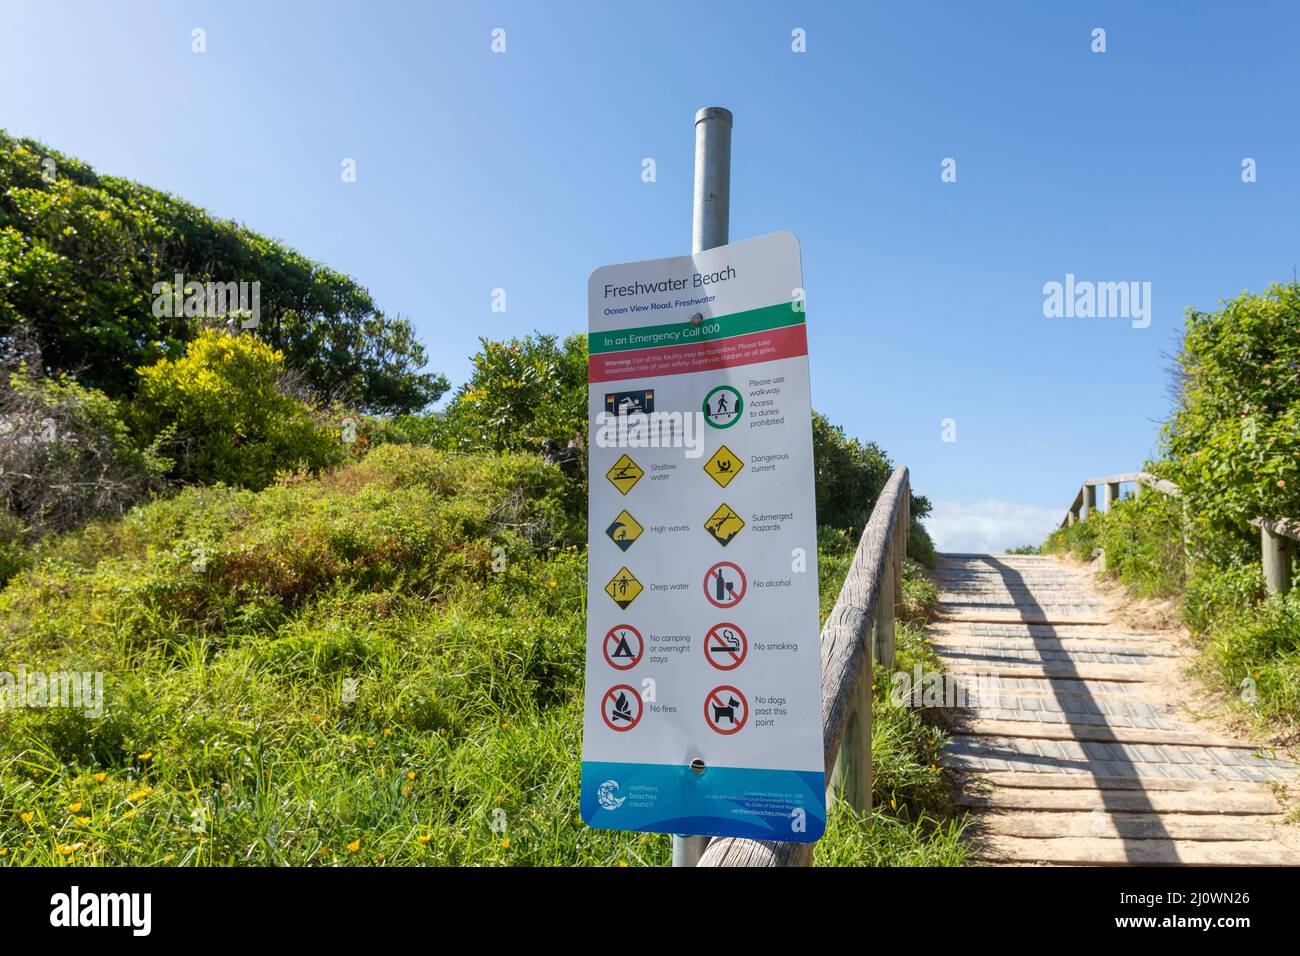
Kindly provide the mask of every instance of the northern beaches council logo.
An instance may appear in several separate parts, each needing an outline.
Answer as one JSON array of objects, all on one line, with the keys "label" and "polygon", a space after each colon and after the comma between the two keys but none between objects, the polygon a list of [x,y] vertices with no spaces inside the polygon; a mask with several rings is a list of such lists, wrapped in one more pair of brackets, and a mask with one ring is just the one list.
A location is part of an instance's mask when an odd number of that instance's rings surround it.
[{"label": "northern beaches council logo", "polygon": [[602,808],[609,810],[616,810],[626,801],[626,797],[619,795],[620,784],[614,780],[606,780],[599,787],[597,791],[597,799]]}]

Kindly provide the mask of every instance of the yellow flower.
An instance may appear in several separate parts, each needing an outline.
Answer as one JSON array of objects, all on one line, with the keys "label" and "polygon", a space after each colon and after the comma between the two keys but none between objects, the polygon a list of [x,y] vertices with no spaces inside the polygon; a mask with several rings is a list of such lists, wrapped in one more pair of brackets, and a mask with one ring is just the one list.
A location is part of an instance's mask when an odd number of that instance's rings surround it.
[{"label": "yellow flower", "polygon": [[127,820],[131,819],[135,816],[137,811],[135,808],[132,808],[122,814],[122,819]]},{"label": "yellow flower", "polygon": [[359,851],[361,843],[360,837],[352,842],[347,844],[346,847],[348,851],[354,853]]},{"label": "yellow flower", "polygon": [[127,799],[130,801],[135,802],[144,798],[152,793],[152,788],[146,786],[128,795]]},{"label": "yellow flower", "polygon": [[408,780],[414,780],[416,777],[416,771],[408,771],[407,776]]},{"label": "yellow flower", "polygon": [[137,755],[139,760],[147,762],[151,760],[153,755],[152,752],[145,752]]},{"label": "yellow flower", "polygon": [[891,797],[890,803],[891,809],[896,810],[896,801],[895,799]]},{"label": "yellow flower", "polygon": [[68,808],[69,812],[76,813],[81,809],[82,803],[78,801],[71,804]]},{"label": "yellow flower", "polygon": [[382,733],[386,736],[391,736],[393,731],[391,727],[385,727]]},{"label": "yellow flower", "polygon": [[431,841],[431,836],[426,834],[427,835],[421,835],[417,837],[419,844],[427,844]]},{"label": "yellow flower", "polygon": [[501,840],[500,844],[502,848],[508,849],[510,845],[510,841],[508,837]]},{"label": "yellow flower", "polygon": [[108,775],[104,772],[99,772],[95,774],[93,778],[96,782],[100,783],[104,782]]},{"label": "yellow flower", "polygon": [[7,855],[9,851],[5,848],[0,848],[0,858],[1,858]]},{"label": "yellow flower", "polygon": [[504,800],[504,794],[498,794],[496,798],[496,803],[501,804]]},{"label": "yellow flower", "polygon": [[78,842],[73,844],[61,845],[58,847],[58,851],[64,856],[69,856],[73,853],[85,847],[85,842]]},{"label": "yellow flower", "polygon": [[322,722],[323,718],[321,715],[317,714],[313,716],[313,720],[318,723]]},{"label": "yellow flower", "polygon": [[92,817],[88,816],[81,816],[74,818],[77,824],[84,826],[89,825],[92,821]]},{"label": "yellow flower", "polygon": [[28,811],[20,814],[21,822],[27,823],[31,823],[34,816],[34,812]]},{"label": "yellow flower", "polygon": [[620,860],[617,865],[621,868],[626,868],[628,865],[626,861]]},{"label": "yellow flower", "polygon": [[382,778],[385,774],[384,768],[381,767],[376,769],[376,775]]},{"label": "yellow flower", "polygon": [[549,587],[553,589],[558,587],[556,586],[558,586],[556,581],[552,579],[549,583]]}]

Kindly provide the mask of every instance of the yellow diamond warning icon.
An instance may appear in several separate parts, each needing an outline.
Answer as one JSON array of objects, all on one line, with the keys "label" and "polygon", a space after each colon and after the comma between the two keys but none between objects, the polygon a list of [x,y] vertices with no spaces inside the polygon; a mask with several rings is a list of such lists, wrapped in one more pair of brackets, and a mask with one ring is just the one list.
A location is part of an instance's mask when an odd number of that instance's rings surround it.
[{"label": "yellow diamond warning icon", "polygon": [[704,526],[706,531],[723,546],[727,546],[746,524],[736,512],[724,503],[707,519]]},{"label": "yellow diamond warning icon", "polygon": [[641,535],[644,529],[627,510],[622,510],[606,529],[605,533],[622,551],[627,551],[635,540]]},{"label": "yellow diamond warning icon", "polygon": [[744,462],[723,444],[704,466],[704,470],[724,489],[730,482],[744,468]]},{"label": "yellow diamond warning icon", "polygon": [[606,585],[604,590],[622,609],[626,609],[643,590],[643,586],[626,567],[622,567]]},{"label": "yellow diamond warning icon", "polygon": [[624,496],[631,490],[645,473],[625,452],[606,474],[607,478]]}]

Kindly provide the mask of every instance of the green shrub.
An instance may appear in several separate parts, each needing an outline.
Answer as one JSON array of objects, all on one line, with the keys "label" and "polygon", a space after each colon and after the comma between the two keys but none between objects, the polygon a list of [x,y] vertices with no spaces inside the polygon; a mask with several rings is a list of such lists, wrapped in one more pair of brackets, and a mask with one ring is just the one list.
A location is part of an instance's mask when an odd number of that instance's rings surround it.
[{"label": "green shrub", "polygon": [[1098,515],[1096,523],[1090,518],[1087,524],[1094,524],[1098,532],[1094,539],[1104,551],[1106,574],[1120,581],[1139,597],[1164,597],[1179,593],[1184,588],[1186,559],[1184,540],[1183,503],[1179,497],[1149,490],[1138,497],[1117,502],[1111,511]]},{"label": "green shrub", "polygon": [[1211,313],[1189,310],[1179,364],[1179,392],[1174,414],[1163,430],[1165,459],[1155,469],[1178,484],[1191,510],[1215,537],[1251,538],[1248,522],[1255,517],[1274,519],[1300,515],[1300,283],[1275,284],[1263,295],[1244,293]]},{"label": "green shrub", "polygon": [[13,518],[0,513],[0,589],[12,577],[27,566],[30,560],[30,555],[23,542],[18,522]]},{"label": "green shrub", "polygon": [[343,450],[337,436],[314,418],[309,407],[280,391],[279,381],[285,370],[283,355],[255,337],[208,330],[188,345],[184,358],[166,359],[139,371],[140,385],[132,410],[137,429],[148,440],[157,440],[174,463],[173,476],[185,482],[227,483],[257,490],[268,486],[279,473],[317,470],[340,459]]},{"label": "green shrub", "polygon": [[1227,622],[1246,613],[1263,599],[1265,591],[1261,562],[1218,568],[1207,564],[1198,564],[1189,577],[1184,595],[1184,619],[1193,634],[1205,634],[1219,622]]},{"label": "green shrub", "polygon": [[554,336],[540,334],[501,342],[482,338],[480,351],[473,357],[474,367],[470,380],[457,391],[442,422],[430,421],[423,427],[429,438],[451,449],[500,451],[541,450],[544,442],[551,441],[564,445],[573,440],[583,440],[587,432],[587,352],[585,335],[573,334],[561,341]]},{"label": "green shrub", "polygon": [[77,527],[91,517],[119,515],[163,486],[162,476],[171,463],[160,457],[154,446],[138,448],[120,414],[118,404],[99,391],[79,386],[72,378],[44,379],[25,365],[9,375],[0,368],[0,524],[9,558],[0,558],[0,569],[9,565],[11,574],[17,553],[11,548],[25,539],[28,543],[41,535]]},{"label": "green shrub", "polygon": [[1296,724],[1300,719],[1300,594],[1294,593],[1284,596],[1274,595],[1255,607],[1242,609],[1230,617],[1220,618],[1207,643],[1206,651],[1210,664],[1224,686],[1238,691],[1239,698],[1260,716]]},{"label": "green shrub", "polygon": [[0,132],[0,342],[25,323],[35,329],[42,343],[47,369],[77,369],[80,380],[118,399],[136,390],[135,370],[176,355],[196,336],[198,320],[157,306],[156,285],[172,283],[177,272],[188,282],[259,282],[261,322],[254,333],[282,352],[316,394],[334,397],[372,412],[389,414],[423,409],[447,390],[445,377],[421,371],[427,359],[408,319],[386,316],[360,284],[232,221],[220,219],[176,197],[124,179],[100,174],[87,164],[30,139],[14,139]]},{"label": "green shrub", "polygon": [[1043,554],[1067,554],[1078,560],[1087,561],[1091,560],[1097,547],[1105,517],[1105,512],[1094,512],[1085,519],[1062,527],[1051,534],[1041,547]]}]

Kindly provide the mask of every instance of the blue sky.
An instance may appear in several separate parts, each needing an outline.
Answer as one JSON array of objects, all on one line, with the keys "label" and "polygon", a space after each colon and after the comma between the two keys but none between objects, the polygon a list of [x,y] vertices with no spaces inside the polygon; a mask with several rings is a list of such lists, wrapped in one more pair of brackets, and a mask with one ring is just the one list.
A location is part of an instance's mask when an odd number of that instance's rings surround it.
[{"label": "blue sky", "polygon": [[[1300,7],[1293,2],[672,3],[6,2],[0,23],[0,126],[241,221],[359,279],[385,310],[412,318],[437,369],[462,382],[478,337],[583,330],[586,276],[599,265],[689,252],[694,110],[710,104],[734,111],[732,239],[792,229],[804,251],[814,406],[912,469],[914,486],[937,504],[931,528],[943,549],[998,548],[1039,539],[1085,477],[1136,469],[1151,453],[1168,406],[1167,354],[1176,349],[1183,312],[1295,274],[1300,200],[1300,86],[1294,74]],[[1138,330],[1126,319],[1044,318],[1042,285],[1070,274],[1090,280],[1151,282],[1152,323]],[[490,311],[492,289],[507,289],[507,313]],[[356,158],[357,183],[340,181],[343,158]],[[1242,158],[1257,160],[1257,182],[1241,182]],[[506,29],[506,53],[492,54],[490,32]],[[940,163],[955,158],[957,182],[940,182]],[[207,53],[191,52],[193,28],[206,30]],[[1106,53],[1091,52],[1093,28],[1106,29]],[[806,30],[807,53],[791,52],[793,29]],[[641,181],[643,158],[656,159],[657,182]],[[956,442],[942,441],[943,419],[956,419]]]}]

